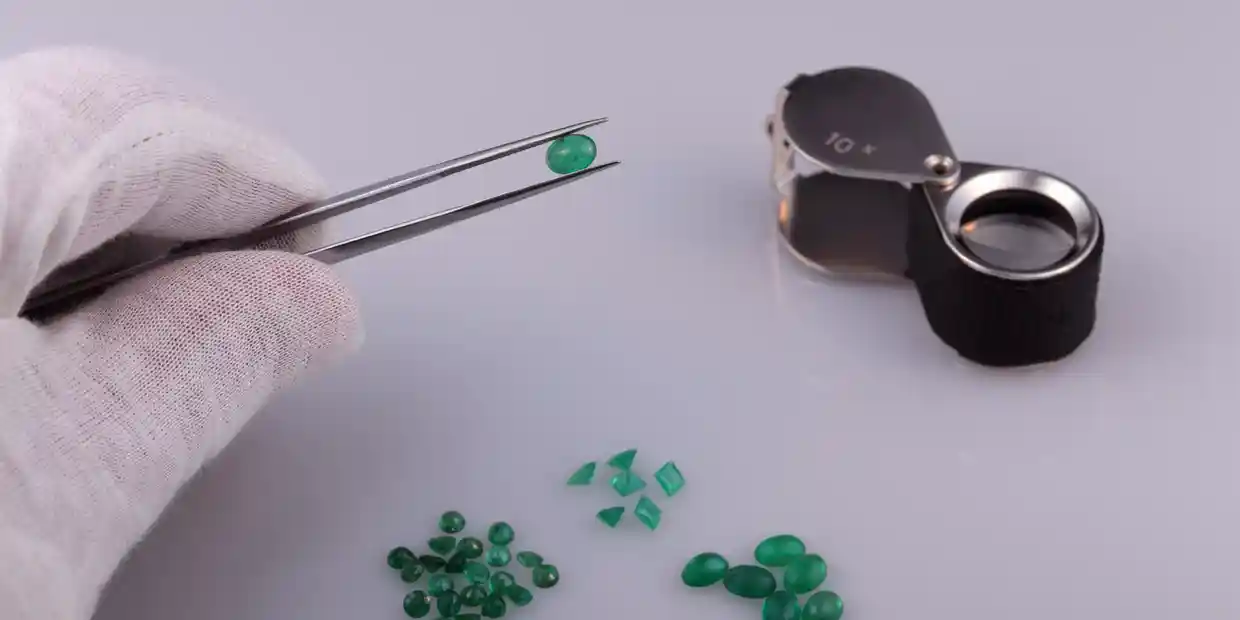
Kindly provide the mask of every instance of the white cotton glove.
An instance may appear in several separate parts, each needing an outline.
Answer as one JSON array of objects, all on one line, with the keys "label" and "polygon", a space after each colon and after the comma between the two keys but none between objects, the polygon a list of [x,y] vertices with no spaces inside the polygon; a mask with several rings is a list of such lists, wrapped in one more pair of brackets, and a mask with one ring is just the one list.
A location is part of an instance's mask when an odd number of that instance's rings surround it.
[{"label": "white cotton glove", "polygon": [[163,74],[133,60],[92,49],[60,49],[23,55],[0,65],[0,619],[81,620],[91,617],[100,591],[130,548],[143,536],[184,483],[221,450],[271,395],[302,375],[356,346],[362,334],[351,295],[323,264],[283,251],[245,251],[201,256],[169,265],[122,284],[75,311],[41,327],[16,317],[31,289],[61,265],[86,256],[78,265],[125,253],[140,242],[201,239],[241,233],[323,193],[309,167],[284,147],[211,110]]}]

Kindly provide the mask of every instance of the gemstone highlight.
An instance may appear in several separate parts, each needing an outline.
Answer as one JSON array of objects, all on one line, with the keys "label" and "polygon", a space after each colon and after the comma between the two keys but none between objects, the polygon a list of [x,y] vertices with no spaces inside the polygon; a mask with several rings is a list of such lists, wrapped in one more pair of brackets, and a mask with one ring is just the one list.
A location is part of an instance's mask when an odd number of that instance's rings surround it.
[{"label": "gemstone highlight", "polygon": [[612,467],[623,470],[630,470],[637,454],[637,449],[630,449],[615,455],[608,460],[607,464]]},{"label": "gemstone highlight", "polygon": [[728,561],[720,554],[713,552],[705,552],[692,557],[682,571],[681,577],[686,586],[698,588],[711,586],[724,579],[729,567]]},{"label": "gemstone highlight", "polygon": [[465,518],[460,512],[454,511],[448,511],[442,514],[439,521],[439,527],[442,532],[450,534],[460,533],[465,528],[466,522]]},{"label": "gemstone highlight", "polygon": [[456,547],[457,553],[462,555],[468,559],[475,559],[482,556],[484,548],[482,541],[473,537],[464,537],[458,543]]},{"label": "gemstone highlight", "polygon": [[839,620],[843,613],[843,601],[836,592],[826,591],[819,591],[810,596],[805,603],[802,614],[802,620]]},{"label": "gemstone highlight", "polygon": [[588,485],[592,482],[596,469],[596,462],[590,462],[583,465],[574,472],[568,479],[567,484],[571,486],[584,486]]},{"label": "gemstone highlight", "polygon": [[431,609],[431,599],[425,591],[419,590],[414,590],[406,595],[403,602],[403,608],[406,614],[412,618],[422,618],[428,615]]},{"label": "gemstone highlight", "polygon": [[496,522],[489,527],[487,537],[489,542],[494,545],[508,545],[515,539],[515,532],[511,526],[505,522]]},{"label": "gemstone highlight", "polygon": [[422,564],[416,561],[410,561],[400,570],[400,579],[406,583],[412,584],[417,582],[425,573],[425,569]]},{"label": "gemstone highlight", "polygon": [[786,533],[769,537],[758,544],[754,553],[755,558],[760,564],[770,567],[780,567],[787,566],[794,559],[806,554],[806,545],[797,537]]},{"label": "gemstone highlight", "polygon": [[559,582],[560,576],[558,570],[554,565],[548,564],[541,564],[533,570],[532,579],[535,586],[542,589],[554,587]]},{"label": "gemstone highlight", "polygon": [[546,155],[546,164],[551,171],[557,174],[568,174],[582,170],[590,166],[596,157],[597,151],[596,143],[587,136],[579,134],[573,134],[556,139],[549,145]]},{"label": "gemstone highlight", "polygon": [[497,545],[488,549],[485,555],[486,564],[493,567],[503,567],[508,565],[511,560],[511,553],[507,546]]},{"label": "gemstone highlight", "polygon": [[773,574],[765,567],[750,565],[739,565],[729,569],[722,580],[725,587],[730,593],[743,598],[758,599],[764,599],[776,591],[777,583]]},{"label": "gemstone highlight", "polygon": [[803,594],[813,590],[823,583],[827,575],[827,565],[824,559],[818,554],[807,554],[793,559],[787,566],[784,573],[784,583],[785,589],[795,594]]},{"label": "gemstone highlight", "polygon": [[669,461],[657,470],[654,475],[655,479],[668,497],[674,496],[685,484],[685,479],[674,462]]},{"label": "gemstone highlight", "polygon": [[626,497],[641,490],[646,487],[646,482],[639,476],[628,470],[622,470],[613,475],[609,483],[615,491],[622,497]]},{"label": "gemstone highlight", "polygon": [[616,506],[600,510],[596,515],[599,521],[612,528],[615,528],[621,520],[625,511],[624,506]]},{"label": "gemstone highlight", "polygon": [[661,509],[651,500],[647,497],[643,495],[637,504],[634,510],[635,516],[648,528],[653,531],[659,526],[661,519]]}]

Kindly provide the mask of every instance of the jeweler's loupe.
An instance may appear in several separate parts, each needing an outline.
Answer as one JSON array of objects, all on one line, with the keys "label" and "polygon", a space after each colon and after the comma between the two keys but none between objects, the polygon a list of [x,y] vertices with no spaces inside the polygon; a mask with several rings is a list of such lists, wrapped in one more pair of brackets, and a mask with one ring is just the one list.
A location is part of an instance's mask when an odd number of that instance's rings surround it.
[{"label": "jeweler's loupe", "polygon": [[928,99],[916,86],[899,77],[877,69],[848,67],[797,77],[782,89],[766,126],[773,151],[772,181],[781,196],[777,224],[788,251],[812,268],[828,274],[866,274],[912,280],[933,332],[962,356],[986,366],[1021,366],[1058,360],[1074,352],[1093,330],[1104,237],[1101,218],[1087,197],[1069,182],[1039,170],[958,161]]}]

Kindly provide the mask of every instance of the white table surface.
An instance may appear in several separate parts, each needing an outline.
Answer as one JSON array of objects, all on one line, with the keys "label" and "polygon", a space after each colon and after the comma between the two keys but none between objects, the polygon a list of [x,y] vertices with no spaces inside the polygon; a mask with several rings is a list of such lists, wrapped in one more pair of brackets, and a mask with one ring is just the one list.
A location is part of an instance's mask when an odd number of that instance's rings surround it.
[{"label": "white table surface", "polygon": [[[10,54],[48,43],[97,43],[153,57],[216,85],[305,152],[340,189],[533,132],[605,114],[613,121],[595,132],[602,159],[621,158],[624,166],[586,182],[342,267],[363,302],[370,339],[361,356],[274,402],[185,493],[118,574],[98,613],[101,620],[399,619],[403,588],[382,561],[393,544],[424,544],[440,511],[456,507],[478,526],[502,517],[516,526],[520,540],[555,560],[564,581],[513,618],[759,618],[758,604],[681,587],[678,571],[692,553],[715,549],[742,561],[764,535],[799,533],[832,564],[828,585],[846,598],[849,620],[1146,620],[1240,618],[1235,556],[1240,552],[1240,412],[1236,396],[1240,339],[1235,144],[1240,141],[1237,9],[1227,2],[1119,3],[940,0],[936,2],[549,2],[43,0],[3,4],[0,50]],[[777,249],[762,123],[779,87],[795,74],[848,64],[873,65],[900,73],[925,89],[962,158],[1047,168],[1083,187],[1103,212],[1108,232],[1097,333],[1068,361],[1031,371],[993,372],[963,362],[930,333],[911,288],[829,284],[809,277]],[[652,534],[630,520],[612,532],[593,521],[593,511],[615,502],[604,487],[573,491],[562,484],[574,466],[634,446],[642,472],[675,458],[689,480],[682,494],[664,502],[664,526]],[[368,210],[341,226],[346,235],[548,177],[535,152]]]}]

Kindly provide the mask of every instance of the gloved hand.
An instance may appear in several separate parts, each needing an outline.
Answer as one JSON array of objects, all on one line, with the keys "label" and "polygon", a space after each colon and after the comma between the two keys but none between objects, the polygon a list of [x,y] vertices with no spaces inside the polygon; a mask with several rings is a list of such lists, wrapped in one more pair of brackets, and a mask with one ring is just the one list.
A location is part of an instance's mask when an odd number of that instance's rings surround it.
[{"label": "gloved hand", "polygon": [[[127,552],[143,536],[183,484],[228,443],[273,393],[357,345],[362,334],[352,296],[325,266],[287,251],[248,251],[202,256],[169,265],[120,285],[68,315],[41,326],[16,317],[30,289],[59,267],[84,256],[79,265],[130,253],[144,242],[199,239],[241,233],[323,193],[323,188],[304,163],[285,148],[218,113],[160,71],[124,57],[90,49],[61,49],[23,55],[0,65],[0,619],[83,620],[92,615],[100,591]],[[290,250],[313,241],[285,238]]]}]

